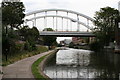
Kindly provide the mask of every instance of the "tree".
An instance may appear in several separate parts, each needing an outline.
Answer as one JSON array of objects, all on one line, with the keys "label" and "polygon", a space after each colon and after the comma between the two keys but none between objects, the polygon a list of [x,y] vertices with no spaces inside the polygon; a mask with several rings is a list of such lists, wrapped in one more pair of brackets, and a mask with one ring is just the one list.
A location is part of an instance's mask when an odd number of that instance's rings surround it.
[{"label": "tree", "polygon": [[35,27],[33,27],[30,32],[29,34],[33,37],[34,37],[35,42],[37,39],[38,41],[39,36],[39,32],[37,28]]},{"label": "tree", "polygon": [[[56,37],[48,36],[44,36],[42,37],[45,45],[49,46],[50,49],[50,46],[54,43],[56,43]],[[53,29],[51,28],[46,28],[42,31],[53,31]]]},{"label": "tree", "polygon": [[[20,36],[23,36],[25,41],[26,41],[25,48],[27,45],[27,47],[31,47],[31,49],[32,50],[36,49],[35,48],[35,44],[39,37],[39,32],[37,28],[36,27],[30,28],[27,26],[25,26],[19,30],[20,32]],[[30,48],[26,48],[26,49],[30,49]],[[28,46],[28,45],[29,45],[30,46]]]},{"label": "tree", "polygon": [[115,38],[114,35],[115,37],[115,20],[119,15],[119,11],[113,8],[109,7],[104,7],[106,8],[101,8],[100,11],[97,11],[94,18],[95,18],[95,21],[94,22],[97,27],[95,29],[95,33],[99,42],[100,42],[104,45],[108,45],[110,43],[108,42],[113,42]]},{"label": "tree", "polygon": [[36,27],[30,28],[28,26],[24,26],[19,30],[20,36],[22,36],[26,39],[24,40],[28,40],[29,35],[32,39],[33,37],[35,41],[38,40],[39,36],[39,32],[37,28]]},{"label": "tree", "polygon": [[20,28],[17,26],[19,26],[25,21],[23,19],[25,15],[24,13],[25,9],[23,3],[21,2],[2,2],[2,21],[5,26],[9,26],[12,28],[10,29],[15,28]]},{"label": "tree", "polygon": [[74,48],[74,46],[75,46],[73,42],[72,42],[69,44],[69,48]]},{"label": "tree", "polygon": [[3,48],[3,53],[6,57],[6,61],[7,60],[7,56],[9,52],[10,54],[11,48],[14,48],[15,40],[17,35],[16,33],[15,35],[16,31],[12,29],[14,28],[17,28],[17,30],[22,23],[23,23],[23,19],[25,15],[24,13],[25,9],[23,3],[21,2],[2,2],[2,33],[3,31],[2,38],[2,48],[3,46],[2,50]]},{"label": "tree", "polygon": [[42,31],[55,31],[51,28],[46,28]]}]

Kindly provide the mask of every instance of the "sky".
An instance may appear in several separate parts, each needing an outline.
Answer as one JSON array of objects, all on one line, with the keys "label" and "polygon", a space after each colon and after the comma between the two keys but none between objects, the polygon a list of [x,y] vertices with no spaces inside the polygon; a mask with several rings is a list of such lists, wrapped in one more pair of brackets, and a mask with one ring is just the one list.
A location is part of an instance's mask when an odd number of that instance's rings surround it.
[{"label": "sky", "polygon": [[[26,11],[24,12],[27,13],[38,10],[45,9],[64,9],[71,10],[81,13],[90,17],[93,18],[95,14],[95,12],[100,10],[100,8],[106,7],[108,6],[113,8],[118,9],[118,3],[120,0],[21,0],[25,6]],[[66,37],[65,38],[59,37],[61,38],[57,38],[57,42],[58,41],[65,39]],[[69,39],[71,39],[71,37],[67,37]]]},{"label": "sky", "polygon": [[21,0],[24,4],[26,9],[26,13],[37,10],[46,9],[55,8],[62,9],[66,9],[76,11],[89,16],[92,17],[94,16],[95,12],[101,10],[99,9],[107,6],[113,7],[111,8],[116,8],[117,10],[118,6],[118,3],[120,0]]}]

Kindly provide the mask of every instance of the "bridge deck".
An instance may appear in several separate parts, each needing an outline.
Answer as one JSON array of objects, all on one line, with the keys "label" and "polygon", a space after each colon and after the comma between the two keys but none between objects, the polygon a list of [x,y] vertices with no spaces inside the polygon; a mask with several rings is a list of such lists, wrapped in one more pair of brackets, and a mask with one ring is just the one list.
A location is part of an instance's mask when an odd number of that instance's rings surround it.
[{"label": "bridge deck", "polygon": [[73,36],[76,37],[74,36],[79,37],[96,37],[94,36],[96,35],[91,32],[61,32],[57,31],[59,32],[49,31],[42,31],[41,33],[40,31],[40,36],[51,36],[64,37],[71,37]]}]

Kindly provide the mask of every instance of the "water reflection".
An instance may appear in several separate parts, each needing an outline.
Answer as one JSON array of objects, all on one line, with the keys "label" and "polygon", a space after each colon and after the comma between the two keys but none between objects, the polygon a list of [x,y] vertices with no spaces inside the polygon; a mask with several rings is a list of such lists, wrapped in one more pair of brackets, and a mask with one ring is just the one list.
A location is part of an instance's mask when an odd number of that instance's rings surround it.
[{"label": "water reflection", "polygon": [[119,78],[120,68],[120,54],[115,54],[110,52],[98,53],[91,53],[91,51],[81,50],[73,49],[70,49],[66,50],[62,50],[58,51],[58,52],[54,58],[55,58],[57,59],[50,61],[53,63],[51,63],[46,67],[45,68],[44,73],[50,77],[51,78],[55,78],[53,79],[60,78]]},{"label": "water reflection", "polygon": [[56,60],[56,64],[59,65],[76,65],[85,66],[89,65],[90,58],[89,60],[90,56],[90,53],[93,51],[78,49],[80,50],[76,49],[73,49],[67,48],[67,50],[59,50],[57,53],[57,54],[56,58],[57,56]]}]

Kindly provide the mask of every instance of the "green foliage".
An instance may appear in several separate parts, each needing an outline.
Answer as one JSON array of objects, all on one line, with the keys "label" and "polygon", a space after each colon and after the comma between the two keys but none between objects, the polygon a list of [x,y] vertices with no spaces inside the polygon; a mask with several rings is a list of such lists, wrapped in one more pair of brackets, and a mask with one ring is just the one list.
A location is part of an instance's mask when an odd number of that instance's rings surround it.
[{"label": "green foliage", "polygon": [[51,28],[46,28],[42,31],[55,31]]},{"label": "green foliage", "polygon": [[56,37],[46,36],[43,37],[44,44],[50,46],[56,41]]},{"label": "green foliage", "polygon": [[103,47],[101,43],[97,41],[94,42],[90,44],[90,48],[91,50],[96,52],[101,51],[99,50]]},{"label": "green foliage", "polygon": [[85,42],[89,44],[89,42],[90,42],[88,37],[83,38],[85,39]]},{"label": "green foliage", "polygon": [[23,3],[21,2],[2,2],[2,14],[5,14],[3,15],[2,16],[2,20],[3,24],[8,26],[9,24],[12,29],[14,26],[14,28],[18,28],[19,25],[23,23],[23,19],[25,15],[24,13],[25,9]]},{"label": "green foliage", "polygon": [[[2,65],[5,66],[13,63],[17,61],[31,56],[42,53],[43,52],[48,51],[48,49],[46,47],[42,46],[37,46],[37,49],[33,51],[30,51],[30,52],[26,50],[22,50],[18,52],[18,51],[15,53],[13,54],[12,52],[12,55],[8,54],[8,58],[7,62],[5,59],[5,55],[2,55],[3,59],[2,57],[3,61],[2,59]],[[24,44],[18,44],[16,45],[22,48],[23,46],[24,48]],[[19,49],[20,49],[20,48],[19,48]]]},{"label": "green foliage", "polygon": [[[6,34],[6,30],[3,26],[2,28],[2,54],[5,55],[6,55],[6,61],[7,59],[7,55],[17,53],[15,52],[19,52],[19,51],[16,44],[15,43],[18,39],[19,36],[18,35],[16,31],[14,29],[12,33],[10,30],[10,28],[7,29],[7,33]],[[17,48],[17,49],[16,50],[16,48]]]},{"label": "green foliage", "polygon": [[39,36],[39,32],[37,28],[36,27],[30,28],[27,26],[22,26],[24,27],[19,30],[21,36],[23,36],[25,41],[26,41],[25,48],[25,50],[27,50],[31,51],[36,49],[36,46],[35,46],[37,39],[38,41]]},{"label": "green foliage", "polygon": [[18,43],[20,44],[15,44],[15,48],[16,52],[19,52],[23,50],[24,48],[24,43]]},{"label": "green foliage", "polygon": [[2,2],[2,15],[3,13],[2,18],[2,24],[3,22],[2,27],[2,33],[3,31],[2,38],[2,46],[3,54],[6,55],[6,59],[7,61],[7,56],[9,53],[13,53],[12,54],[16,52],[18,50],[18,46],[16,44],[15,46],[15,41],[19,39],[18,38],[17,31],[12,28],[16,28],[19,29],[18,25],[19,26],[23,23],[23,19],[25,15],[24,13],[25,9],[23,3],[21,2]]},{"label": "green foliage", "polygon": [[40,62],[41,64],[41,62],[46,56],[46,55],[40,58],[32,64],[32,72],[34,76],[37,80],[46,80],[39,72],[39,67],[38,69]]},{"label": "green foliage", "polygon": [[52,44],[52,46],[57,46],[58,44],[55,40]]},{"label": "green foliage", "polygon": [[[58,39],[56,37],[48,36],[43,36],[42,38],[44,42],[44,44],[48,46],[52,46],[52,44],[56,43],[56,39]],[[46,28],[42,31],[53,31],[53,29],[51,28]]]},{"label": "green foliage", "polygon": [[69,45],[69,48],[74,48],[74,43],[72,41]]},{"label": "green foliage", "polygon": [[[54,58],[56,54],[53,54],[57,52],[57,50],[55,52],[52,52],[46,55],[41,57],[32,64],[32,72],[36,80],[52,80],[52,79],[48,78],[45,77],[42,73],[43,71],[41,71],[41,69],[39,67],[41,67],[41,65],[40,65],[41,63],[47,57],[47,59],[44,61],[45,63],[44,63],[46,66],[49,65],[49,62],[50,64],[52,63],[52,64],[54,63],[53,60],[56,59]],[[49,57],[48,56],[49,56]],[[39,65],[40,65],[40,66]]]},{"label": "green foliage", "polygon": [[19,35],[18,34],[18,29],[16,32],[14,29],[12,33],[8,27],[7,34],[9,35],[6,35],[6,31],[3,27],[3,32],[2,37],[3,35],[2,41],[2,45],[3,49],[2,47],[3,52],[2,52],[5,56],[6,54],[6,60],[8,56],[11,55],[19,53],[22,51],[26,50],[30,52],[31,51],[33,51],[37,49],[35,45],[35,41],[37,40],[37,37],[39,37],[39,33],[36,27],[35,29],[34,27],[30,29],[31,28],[25,27],[27,29],[23,29],[23,32],[21,29],[21,33],[22,31],[26,40],[26,43],[24,44],[16,43],[14,42],[20,41],[18,39]]},{"label": "green foliage", "polygon": [[39,32],[37,28],[36,27],[30,28],[27,26],[23,26],[19,31],[21,36],[22,36],[26,39],[24,40],[28,40],[32,38],[32,39],[37,40],[38,40],[39,36]]},{"label": "green foliage", "polygon": [[96,34],[97,38],[99,41],[100,42],[104,45],[108,45],[110,41],[111,42],[114,41],[115,29],[115,20],[119,15],[119,11],[113,8],[109,7],[104,7],[106,8],[101,8],[100,11],[97,11],[94,18],[95,18],[95,21],[94,22],[97,27],[95,28],[94,33]]},{"label": "green foliage", "polygon": [[30,45],[28,41],[26,41],[26,43],[24,45],[24,50],[30,50]]},{"label": "green foliage", "polygon": [[38,40],[39,36],[39,32],[37,28],[35,27],[34,26],[31,30],[31,34],[32,32],[31,36],[34,36],[34,39],[37,40]]},{"label": "green foliage", "polygon": [[36,47],[34,42],[32,42],[26,41],[25,46],[24,44],[24,49],[30,51],[36,50]]}]

